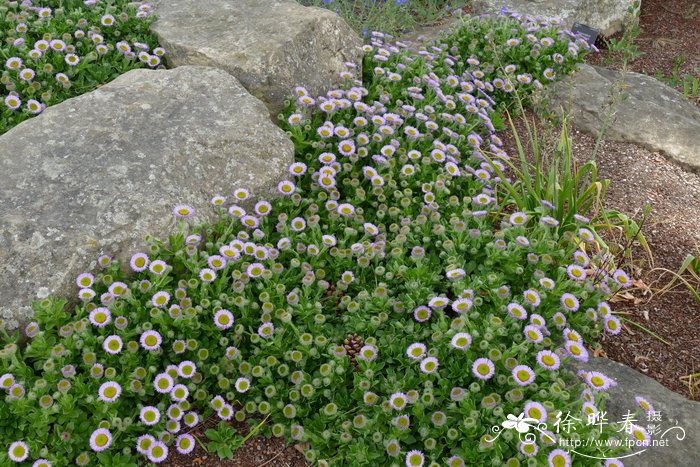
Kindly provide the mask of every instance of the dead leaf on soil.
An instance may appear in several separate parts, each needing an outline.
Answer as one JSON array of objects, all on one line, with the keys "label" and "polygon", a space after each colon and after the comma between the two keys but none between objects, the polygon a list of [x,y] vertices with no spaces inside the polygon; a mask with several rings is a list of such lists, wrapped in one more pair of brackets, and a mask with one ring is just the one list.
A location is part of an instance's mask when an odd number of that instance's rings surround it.
[{"label": "dead leaf on soil", "polygon": [[647,293],[651,293],[651,290],[648,285],[644,283],[641,279],[633,279],[632,281],[632,285],[636,288],[643,291],[643,295],[646,295]]},{"label": "dead leaf on soil", "polygon": [[678,44],[678,41],[674,39],[670,38],[662,37],[658,37],[660,38],[653,39],[652,42],[653,47],[658,49],[662,49],[667,48],[670,46],[674,46]]},{"label": "dead leaf on soil", "polygon": [[602,347],[597,347],[593,352],[593,356],[596,357],[608,358],[607,354],[603,349]]},{"label": "dead leaf on soil", "polygon": [[642,299],[635,296],[629,292],[625,292],[623,293],[619,293],[613,297],[608,301],[613,302],[633,302],[634,305],[637,305],[643,301]]},{"label": "dead leaf on soil", "polygon": [[634,359],[635,363],[639,362],[640,361],[650,361],[651,359],[650,357],[642,355],[635,355]]},{"label": "dead leaf on soil", "polygon": [[294,447],[297,451],[303,454],[304,452],[305,451],[309,449],[310,445],[309,443],[302,443],[298,444],[295,444]]}]

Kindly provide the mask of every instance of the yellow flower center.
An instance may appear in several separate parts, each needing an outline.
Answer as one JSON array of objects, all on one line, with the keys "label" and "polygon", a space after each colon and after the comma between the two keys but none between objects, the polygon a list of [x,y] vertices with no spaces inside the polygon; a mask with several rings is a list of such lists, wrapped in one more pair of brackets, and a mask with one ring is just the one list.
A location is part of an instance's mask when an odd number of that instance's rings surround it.
[{"label": "yellow flower center", "polygon": [[108,443],[109,439],[107,435],[103,434],[98,434],[95,438],[95,444],[100,447],[104,446]]}]

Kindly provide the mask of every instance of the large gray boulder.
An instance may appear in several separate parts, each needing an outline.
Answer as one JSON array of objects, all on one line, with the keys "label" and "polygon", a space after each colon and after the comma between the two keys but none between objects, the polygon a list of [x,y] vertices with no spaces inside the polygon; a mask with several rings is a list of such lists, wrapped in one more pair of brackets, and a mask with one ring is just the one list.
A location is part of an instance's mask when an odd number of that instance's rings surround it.
[{"label": "large gray boulder", "polygon": [[[660,440],[663,432],[670,429],[663,437],[666,443],[657,442],[655,446],[649,446],[640,454],[624,459],[624,466],[631,467],[685,466],[698,464],[694,460],[700,452],[700,402],[691,401],[666,388],[656,381],[622,364],[603,358],[594,358],[584,365],[580,365],[580,369],[598,371],[616,380],[618,384],[607,391],[610,398],[606,403],[607,418],[610,422],[623,420],[629,410],[633,415],[642,409],[635,403],[635,396],[641,396],[650,402],[660,417],[660,421],[649,421],[646,414],[635,416],[636,423],[648,429],[649,424],[657,426],[662,430],[651,436],[652,440]],[[638,447],[633,452],[640,451],[644,448]],[[670,428],[677,426],[682,429]]]},{"label": "large gray boulder", "polygon": [[511,12],[538,17],[548,17],[561,19],[568,28],[572,28],[575,23],[581,23],[589,26],[597,30],[603,35],[608,36],[625,29],[637,21],[637,17],[628,10],[635,4],[635,0],[474,0],[472,6],[476,14],[497,13],[503,8],[507,8]]},{"label": "large gray boulder", "polygon": [[[563,110],[572,114],[574,126],[578,129],[597,135],[609,119],[605,132],[605,138],[610,140],[635,143],[654,151],[661,151],[689,170],[700,171],[700,110],[680,93],[649,76],[626,71],[623,76],[618,72],[582,63],[576,72],[551,87],[551,109],[556,112]],[[610,120],[611,109],[614,113]]]},{"label": "large gray boulder", "polygon": [[343,82],[338,73],[348,70],[344,62],[354,62],[361,66],[361,39],[338,15],[325,9],[305,7],[293,0],[272,0],[268,1],[250,0],[161,0],[156,9],[157,21],[150,27],[167,51],[167,63],[169,67],[188,65],[204,65],[222,69],[236,77],[250,93],[264,101],[275,116],[283,107],[283,103],[297,84],[306,87],[314,96],[322,94]]},{"label": "large gray boulder", "polygon": [[230,196],[235,187],[247,187],[254,195],[271,196],[293,159],[293,145],[284,132],[270,122],[268,110],[262,102],[250,95],[236,79],[219,69],[204,67],[180,67],[173,70],[132,70],[97,90],[49,108],[42,115],[22,123],[0,137],[0,317],[10,329],[27,320],[31,314],[29,306],[39,290],[76,297],[75,277],[82,272],[101,254],[115,255],[123,261],[144,248],[144,237],[148,234],[158,237],[173,231],[175,222],[172,210],[177,203],[191,204],[201,218],[214,212],[207,205],[214,195]]}]

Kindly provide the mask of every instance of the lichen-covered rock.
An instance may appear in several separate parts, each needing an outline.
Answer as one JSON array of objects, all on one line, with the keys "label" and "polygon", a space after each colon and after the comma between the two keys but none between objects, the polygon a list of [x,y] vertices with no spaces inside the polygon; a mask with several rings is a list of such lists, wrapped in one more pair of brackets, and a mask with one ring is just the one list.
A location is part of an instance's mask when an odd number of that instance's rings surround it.
[{"label": "lichen-covered rock", "polygon": [[[631,72],[622,75],[618,72],[582,63],[576,72],[551,87],[552,96],[550,104],[551,109],[556,112],[563,110],[572,114],[574,126],[580,130],[597,135],[607,122],[605,129],[605,138],[610,140],[635,143],[654,151],[662,152],[687,169],[700,171],[700,110],[680,93],[649,76]],[[612,113],[612,118],[607,117]]]},{"label": "lichen-covered rock", "polygon": [[503,8],[524,15],[539,17],[549,17],[561,19],[565,25],[570,28],[577,22],[591,27],[599,31],[602,35],[609,36],[615,33],[626,29],[637,21],[636,16],[629,11],[636,0],[474,0],[473,5],[475,14],[492,13],[497,13]]},{"label": "lichen-covered rock", "polygon": [[[616,380],[617,385],[607,391],[609,398],[606,402],[605,408],[607,422],[619,422],[624,420],[629,411],[634,415],[635,423],[647,428],[654,426],[654,433],[651,437],[654,444],[647,447],[637,447],[632,450],[640,454],[623,459],[625,467],[646,467],[690,465],[697,464],[693,459],[700,451],[700,403],[688,400],[666,388],[656,381],[620,363],[602,358],[594,358],[585,364],[576,364],[576,367],[588,371],[598,371]],[[644,413],[634,399],[639,396],[652,404],[655,414],[651,417]]]},{"label": "lichen-covered rock", "polygon": [[146,234],[158,236],[170,233],[174,227],[173,207],[178,203],[190,204],[202,217],[213,212],[207,205],[214,194],[229,196],[235,187],[244,187],[265,198],[273,193],[293,159],[293,144],[284,133],[270,122],[268,110],[262,102],[250,95],[236,79],[223,71],[206,67],[182,67],[172,70],[133,70],[97,90],[49,108],[40,116],[22,123],[0,137],[0,317],[10,329],[29,319],[31,301],[40,293],[55,292],[74,297],[78,292],[73,280],[101,254],[115,255],[124,262],[143,245]]},{"label": "lichen-covered rock", "polygon": [[212,66],[227,71],[238,79],[250,93],[264,101],[273,114],[277,114],[296,85],[304,86],[314,95],[321,95],[343,82],[338,73],[347,70],[346,62],[361,64],[361,39],[339,16],[328,10],[303,6],[293,0],[260,1],[256,0],[200,0],[196,1],[178,0],[161,0],[156,10],[157,20],[151,28],[167,51],[167,66],[198,65]]}]

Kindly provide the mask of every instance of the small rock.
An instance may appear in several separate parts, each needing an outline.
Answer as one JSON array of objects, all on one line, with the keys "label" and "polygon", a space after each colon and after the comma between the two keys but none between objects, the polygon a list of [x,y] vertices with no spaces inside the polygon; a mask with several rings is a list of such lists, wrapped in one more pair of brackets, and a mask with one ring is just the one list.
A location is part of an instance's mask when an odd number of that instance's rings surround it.
[{"label": "small rock", "polygon": [[150,26],[167,52],[166,59],[169,66],[198,65],[212,66],[226,71],[237,78],[249,92],[265,102],[275,117],[296,85],[304,86],[315,96],[323,94],[343,82],[338,73],[348,70],[345,61],[362,65],[362,39],[336,14],[326,9],[305,7],[293,0],[262,1],[258,0],[237,0],[233,2],[225,0],[161,0],[156,7],[157,21]]},{"label": "small rock", "polygon": [[[226,72],[209,67],[180,67],[173,70],[133,70],[94,91],[48,108],[42,114],[17,126],[0,137],[0,244],[0,316],[11,330],[30,318],[30,305],[39,290],[76,298],[75,277],[101,254],[115,254],[125,264],[136,251],[144,251],[144,236],[164,237],[176,228],[172,208],[180,202],[193,206],[202,220],[213,213],[208,201],[215,195],[229,196],[235,187],[245,187],[258,196],[271,197],[293,159],[293,145],[285,133],[270,122],[267,108]],[[143,104],[150,104],[150,110],[143,110]]]},{"label": "small rock", "polygon": [[663,152],[684,167],[700,172],[700,109],[685,98],[682,94],[651,77],[627,71],[622,77],[619,72],[581,63],[575,73],[550,87],[551,96],[550,109],[559,114],[563,111],[572,114],[574,127],[597,136],[608,118],[610,98],[618,83],[624,82],[624,92],[629,96],[625,99],[617,99],[615,117],[608,122],[605,131],[605,139],[638,144],[650,150]]},{"label": "small rock", "polygon": [[570,30],[577,22],[598,30],[602,35],[609,36],[625,29],[631,24],[637,21],[636,17],[628,11],[636,0],[500,0],[473,0],[473,11],[478,14],[489,13],[498,13],[502,8],[506,8],[510,11],[535,17],[548,17],[561,19]]}]

